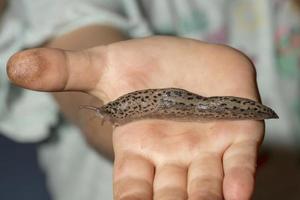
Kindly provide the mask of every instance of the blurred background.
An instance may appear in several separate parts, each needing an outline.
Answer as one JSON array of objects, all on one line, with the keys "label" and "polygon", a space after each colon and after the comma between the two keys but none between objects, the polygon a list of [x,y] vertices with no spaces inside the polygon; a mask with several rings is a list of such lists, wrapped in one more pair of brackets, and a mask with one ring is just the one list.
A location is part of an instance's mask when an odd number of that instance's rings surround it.
[{"label": "blurred background", "polygon": [[3,136],[0,136],[0,200],[18,200],[22,199],[27,200],[51,200],[47,189],[45,180],[45,176],[43,172],[40,168],[37,159],[37,144],[26,143],[28,144],[17,143]]}]

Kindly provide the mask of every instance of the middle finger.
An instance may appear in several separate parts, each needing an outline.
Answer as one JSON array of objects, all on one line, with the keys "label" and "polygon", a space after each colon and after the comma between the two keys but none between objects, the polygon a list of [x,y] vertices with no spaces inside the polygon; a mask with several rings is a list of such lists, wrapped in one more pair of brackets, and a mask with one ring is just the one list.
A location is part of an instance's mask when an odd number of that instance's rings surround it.
[{"label": "middle finger", "polygon": [[166,200],[164,199],[180,200],[187,199],[186,184],[187,186],[186,180],[187,175],[187,171],[185,167],[180,166],[173,164],[167,164],[163,165],[156,168],[156,171],[153,186],[153,192],[154,200]]},{"label": "middle finger", "polygon": [[222,161],[221,156],[216,153],[210,152],[203,152],[190,164],[188,172],[188,191],[189,199],[193,200],[196,199],[201,199],[205,200],[214,199],[212,200],[222,199],[223,194],[222,193],[222,186],[223,174]]}]

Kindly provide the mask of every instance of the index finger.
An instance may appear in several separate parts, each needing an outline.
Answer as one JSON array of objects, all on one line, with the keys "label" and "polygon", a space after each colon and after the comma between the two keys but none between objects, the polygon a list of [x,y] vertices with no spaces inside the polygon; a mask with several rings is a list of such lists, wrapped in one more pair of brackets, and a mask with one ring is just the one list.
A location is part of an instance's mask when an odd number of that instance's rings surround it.
[{"label": "index finger", "polygon": [[17,53],[10,58],[7,64],[7,73],[10,80],[17,85],[29,89],[43,91],[83,91],[87,92],[93,90],[96,86],[101,76],[105,64],[106,46],[101,46],[96,48],[78,51],[68,51],[60,49],[48,48],[43,48],[31,49],[20,52]]}]

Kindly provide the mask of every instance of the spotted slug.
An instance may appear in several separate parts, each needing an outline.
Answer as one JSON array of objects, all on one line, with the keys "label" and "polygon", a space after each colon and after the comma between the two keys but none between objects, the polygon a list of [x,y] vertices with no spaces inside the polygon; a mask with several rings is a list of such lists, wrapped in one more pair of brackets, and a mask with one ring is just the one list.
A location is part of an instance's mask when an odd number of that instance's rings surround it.
[{"label": "spotted slug", "polygon": [[107,104],[100,107],[95,107],[86,105],[80,106],[83,108],[93,110],[105,120],[108,120],[116,126],[125,124],[133,121],[147,119],[161,119],[181,121],[196,121],[217,120],[221,119],[226,120],[243,120],[247,119],[256,120],[261,120],[274,118],[278,118],[278,115],[270,108],[252,100],[244,98],[231,96],[220,96],[204,97],[186,90],[177,88],[165,88],[161,89],[149,89],[136,91],[126,94]]}]

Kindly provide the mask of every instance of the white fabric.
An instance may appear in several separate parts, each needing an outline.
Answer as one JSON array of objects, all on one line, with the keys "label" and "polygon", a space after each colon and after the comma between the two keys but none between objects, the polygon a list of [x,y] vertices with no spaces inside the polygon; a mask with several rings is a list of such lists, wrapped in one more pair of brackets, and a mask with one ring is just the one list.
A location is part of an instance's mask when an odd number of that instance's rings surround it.
[{"label": "white fabric", "polygon": [[49,189],[54,200],[84,200],[105,199],[109,200],[112,199],[112,163],[108,161],[92,150],[90,148],[86,143],[79,130],[74,127],[66,126],[60,128],[59,141],[51,144],[42,146],[40,149],[39,157],[43,168],[46,169],[48,180]]}]

